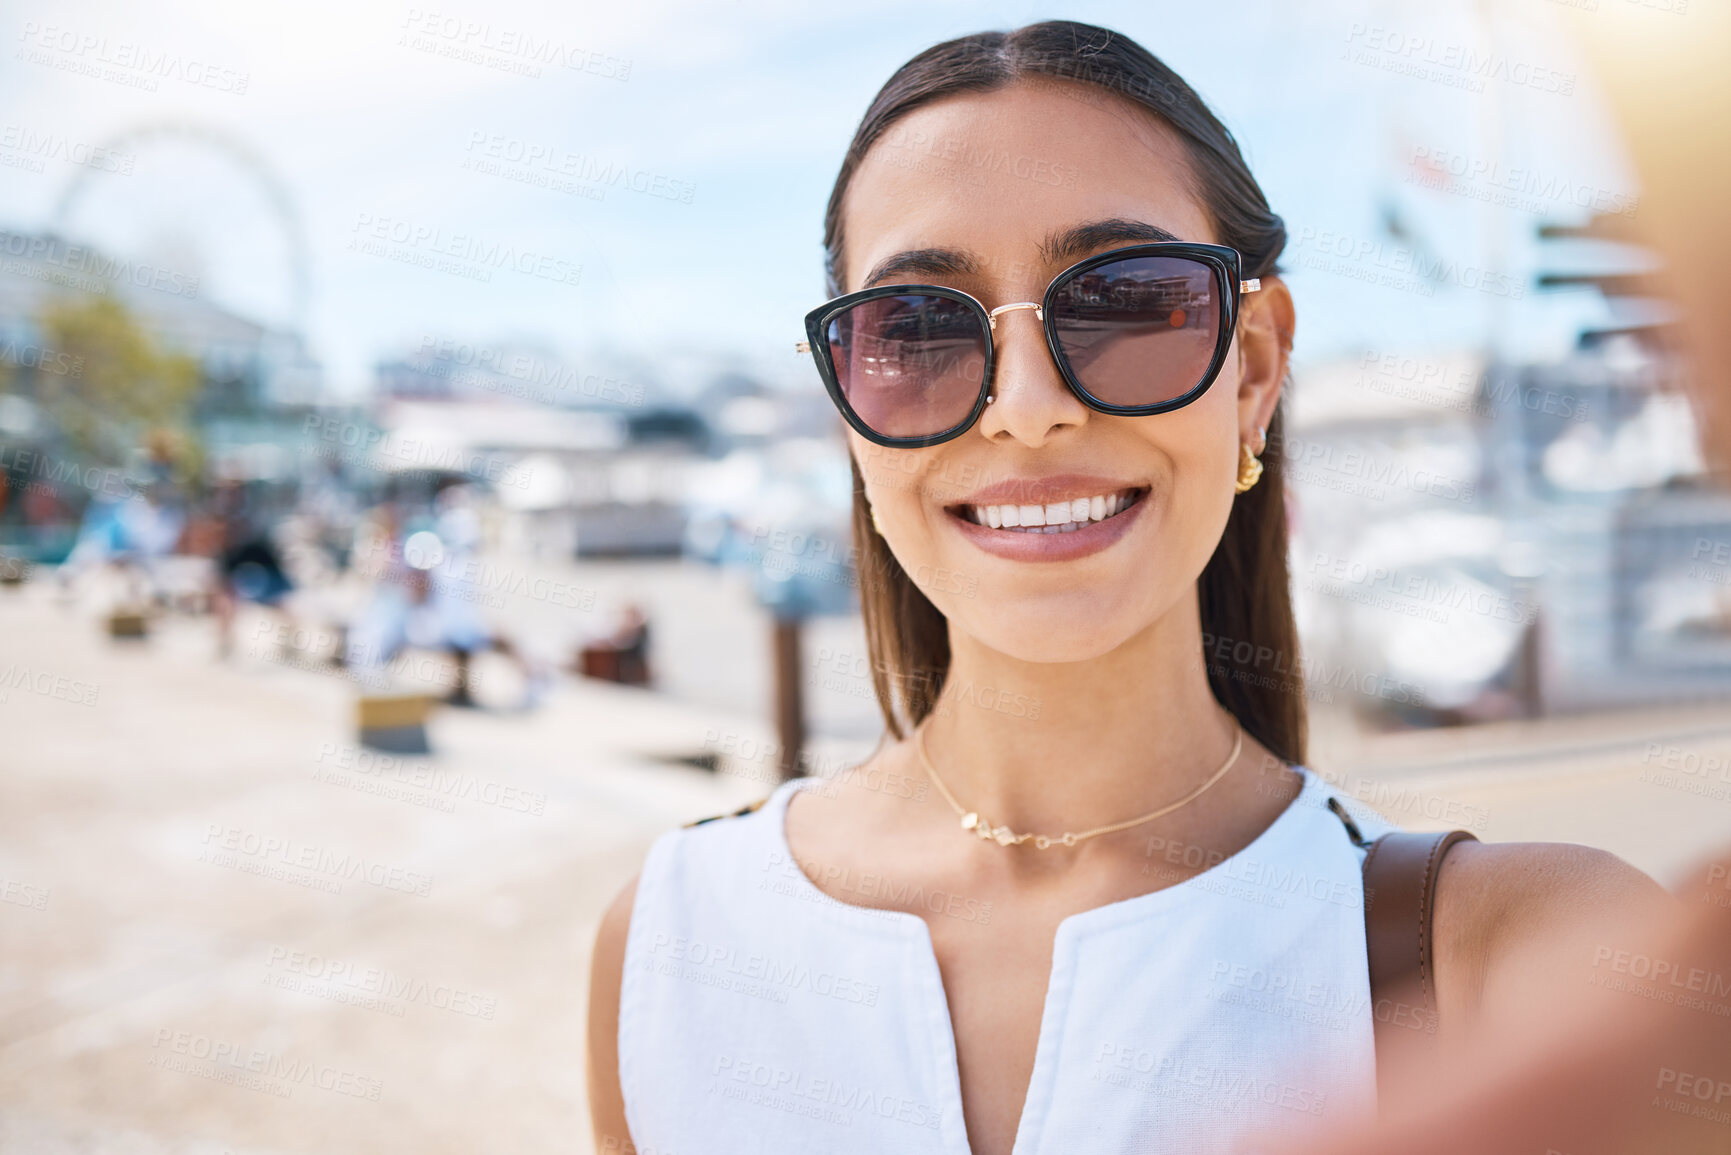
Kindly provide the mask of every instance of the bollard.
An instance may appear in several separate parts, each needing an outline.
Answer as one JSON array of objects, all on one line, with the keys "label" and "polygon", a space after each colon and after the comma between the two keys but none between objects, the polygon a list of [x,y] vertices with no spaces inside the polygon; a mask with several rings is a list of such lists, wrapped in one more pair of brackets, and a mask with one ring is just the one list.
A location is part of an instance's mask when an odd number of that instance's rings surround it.
[{"label": "bollard", "polygon": [[776,615],[773,620],[772,642],[774,662],[776,721],[780,752],[779,774],[782,781],[798,777],[805,728],[803,716],[801,642],[803,619],[799,617]]},{"label": "bollard", "polygon": [[148,621],[146,613],[142,609],[128,608],[119,608],[109,614],[106,623],[108,635],[113,639],[144,639],[148,637]]},{"label": "bollard", "polygon": [[426,754],[431,752],[425,725],[437,699],[422,694],[399,694],[395,695],[364,695],[357,700],[357,721],[360,745],[373,749],[400,754]]}]

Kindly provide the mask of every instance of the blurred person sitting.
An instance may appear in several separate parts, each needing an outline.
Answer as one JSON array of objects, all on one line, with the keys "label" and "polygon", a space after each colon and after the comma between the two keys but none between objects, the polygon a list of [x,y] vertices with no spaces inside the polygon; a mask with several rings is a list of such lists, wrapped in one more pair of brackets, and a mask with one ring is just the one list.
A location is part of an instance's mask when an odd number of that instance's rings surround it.
[{"label": "blurred person sitting", "polygon": [[146,466],[143,478],[134,481],[130,492],[119,496],[104,494],[94,498],[85,511],[73,548],[59,568],[57,576],[62,596],[71,597],[83,577],[104,568],[122,581],[118,602],[137,611],[149,606],[155,598],[159,564],[176,550],[186,525],[186,514],[166,461],[152,459]]},{"label": "blurred person sitting", "polygon": [[497,648],[510,652],[483,619],[478,604],[481,593],[473,578],[475,557],[481,541],[480,522],[472,488],[459,480],[446,480],[435,496],[432,510],[406,515],[400,500],[387,500],[376,510],[371,545],[355,552],[370,556],[375,578],[369,598],[348,632],[344,661],[358,679],[376,683],[383,682],[383,668],[408,647],[445,651],[452,656],[457,670],[446,703],[459,706],[474,706],[470,675],[471,658],[479,651]]}]

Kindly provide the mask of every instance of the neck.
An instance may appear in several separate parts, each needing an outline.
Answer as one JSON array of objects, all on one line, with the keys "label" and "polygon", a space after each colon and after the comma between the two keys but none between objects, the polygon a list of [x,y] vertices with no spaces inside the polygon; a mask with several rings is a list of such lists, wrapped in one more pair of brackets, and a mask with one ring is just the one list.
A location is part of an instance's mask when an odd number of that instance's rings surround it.
[{"label": "neck", "polygon": [[1232,750],[1237,724],[1212,696],[1203,666],[1200,627],[1195,614],[1172,612],[1109,652],[1078,663],[1023,662],[951,630],[951,663],[937,707],[925,722],[925,748],[934,769],[961,807],[1016,831],[1056,835],[1119,822],[1156,809],[1187,795],[1216,771]]}]

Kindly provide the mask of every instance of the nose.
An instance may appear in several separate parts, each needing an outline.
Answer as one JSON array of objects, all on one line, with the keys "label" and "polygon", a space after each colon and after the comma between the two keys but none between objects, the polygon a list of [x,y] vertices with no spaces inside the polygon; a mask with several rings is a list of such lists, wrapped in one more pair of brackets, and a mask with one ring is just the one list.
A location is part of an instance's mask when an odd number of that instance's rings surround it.
[{"label": "nose", "polygon": [[[1067,386],[1045,342],[1042,307],[1036,302],[1017,302],[999,306],[988,313],[995,349],[992,387],[978,425],[979,433],[997,443],[1012,439],[1038,449],[1060,428],[1085,424],[1091,412]],[[1035,325],[1010,325],[1008,315],[1001,325],[999,315],[1019,310],[1033,310]]]}]

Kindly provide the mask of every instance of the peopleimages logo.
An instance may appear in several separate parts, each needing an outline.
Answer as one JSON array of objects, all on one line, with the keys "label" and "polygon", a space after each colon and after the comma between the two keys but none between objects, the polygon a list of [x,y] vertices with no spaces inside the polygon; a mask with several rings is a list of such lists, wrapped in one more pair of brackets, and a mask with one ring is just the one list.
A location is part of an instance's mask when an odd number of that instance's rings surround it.
[{"label": "peopleimages logo", "polygon": [[36,694],[40,696],[87,706],[96,706],[100,687],[65,675],[11,663],[0,674],[0,702],[5,701],[7,692],[17,690]]},{"label": "peopleimages logo", "polygon": [[[1442,580],[1433,573],[1411,572],[1317,551],[1309,567],[1311,575],[1327,579],[1310,587],[1367,604],[1376,604],[1443,622],[1449,620],[1449,611],[1460,610],[1516,624],[1530,624],[1538,618],[1537,605],[1509,597],[1477,583]],[[1352,597],[1345,586],[1355,586],[1389,595],[1381,600]]]},{"label": "peopleimages logo", "polygon": [[9,340],[0,344],[0,363],[34,370],[43,373],[61,376],[82,377],[85,363],[85,356],[71,354],[38,344],[24,343]]},{"label": "peopleimages logo", "polygon": [[190,1031],[165,1027],[157,1030],[149,1066],[221,1082],[228,1082],[287,1098],[298,1085],[310,1085],[329,1092],[377,1102],[382,1094],[382,1080],[326,1064],[320,1064],[263,1048],[250,1047]]},{"label": "peopleimages logo", "polygon": [[26,166],[33,171],[43,171],[43,160],[58,160],[71,165],[124,175],[132,174],[136,155],[129,153],[117,153],[109,147],[91,144],[49,131],[41,131],[16,123],[0,125],[0,149],[18,154],[32,163]]},{"label": "peopleimages logo", "polygon": [[1479,158],[1437,147],[1418,145],[1413,149],[1407,183],[1487,201],[1506,207],[1542,214],[1563,205],[1587,209],[1599,214],[1632,217],[1636,214],[1638,196],[1613,191],[1527,166],[1507,166],[1501,160]]},{"label": "peopleimages logo", "polygon": [[85,466],[75,461],[25,449],[0,447],[0,471],[35,479],[31,483],[39,480],[49,492],[58,487],[82,488],[94,495],[113,500],[131,496],[138,492],[139,483],[119,470],[111,467]]},{"label": "peopleimages logo", "polygon": [[261,873],[259,869],[245,870],[241,862],[326,876],[329,883],[315,888],[340,892],[340,880],[352,880],[406,893],[428,896],[433,880],[432,876],[365,858],[351,852],[259,833],[217,823],[208,823],[202,842],[205,848],[200,859],[218,865],[241,868],[248,873]]},{"label": "peopleimages logo", "polygon": [[[743,954],[729,946],[655,933],[648,952],[653,959],[711,971],[788,990],[799,990],[844,1002],[876,1007],[881,991],[879,985],[861,978],[813,970],[801,963],[781,960],[763,954]],[[662,972],[675,977],[688,977],[678,965]]]},{"label": "peopleimages logo", "polygon": [[544,792],[528,790],[464,772],[444,770],[423,759],[410,760],[394,755],[328,741],[321,743],[317,757],[318,762],[378,779],[395,781],[453,800],[462,800],[538,816],[545,813],[547,796]]},{"label": "peopleimages logo", "polygon": [[719,1092],[725,1095],[844,1125],[853,1123],[853,1113],[895,1120],[915,1127],[937,1129],[942,1113],[930,1105],[835,1078],[813,1077],[809,1073],[785,1068],[747,1056],[718,1055],[712,1069]]},{"label": "peopleimages logo", "polygon": [[919,167],[917,157],[929,156],[947,164],[976,170],[982,177],[985,173],[998,172],[1038,183],[1056,186],[1074,186],[1078,180],[1079,169],[1044,158],[1000,151],[965,137],[938,135],[898,126],[892,127],[883,139],[886,145],[907,152],[907,157],[891,156],[888,162],[899,167]]},{"label": "peopleimages logo", "polygon": [[397,43],[418,51],[482,65],[515,74],[539,77],[545,64],[622,82],[628,81],[633,62],[525,30],[500,26],[434,10],[410,7],[401,23],[403,31]]},{"label": "peopleimages logo", "polygon": [[[1421,466],[1415,467],[1402,457],[1392,454],[1380,458],[1373,454],[1320,441],[1272,435],[1269,443],[1279,446],[1282,457],[1294,478],[1327,484],[1326,474],[1340,482],[1361,483],[1365,486],[1399,489],[1452,501],[1471,501],[1476,493],[1476,482],[1456,478]],[[1376,489],[1366,489],[1367,493],[1374,494]]]},{"label": "peopleimages logo", "polygon": [[1210,674],[1242,681],[1267,677],[1276,683],[1290,676],[1294,681],[1293,690],[1302,685],[1308,694],[1316,687],[1345,689],[1402,705],[1425,705],[1423,690],[1406,682],[1375,671],[1363,671],[1346,664],[1330,666],[1325,660],[1300,656],[1295,660],[1286,653],[1263,644],[1204,633],[1202,657]]},{"label": "peopleimages logo", "polygon": [[601,188],[622,187],[634,192],[687,204],[693,202],[695,183],[566,149],[549,143],[532,141],[477,130],[470,133],[464,167],[493,175],[503,175],[512,169],[570,179],[579,184]]},{"label": "peopleimages logo", "polygon": [[1390,246],[1381,241],[1332,230],[1301,226],[1292,246],[1302,266],[1427,296],[1433,295],[1435,283],[1451,284],[1468,290],[1511,299],[1524,299],[1527,290],[1522,278],[1402,246]]},{"label": "peopleimages logo", "polygon": [[25,262],[38,262],[71,275],[95,279],[84,283],[73,282],[73,287],[92,292],[107,292],[103,282],[121,283],[187,298],[197,297],[199,286],[198,277],[151,264],[106,256],[87,246],[69,244],[57,236],[29,236],[17,233],[0,233],[0,250],[5,256],[21,260],[0,262],[5,271],[28,276],[37,276]]},{"label": "peopleimages logo", "polygon": [[1218,1067],[1187,1061],[1177,1055],[1157,1053],[1120,1040],[1101,1042],[1089,1078],[1127,1089],[1211,1102],[1259,1103],[1304,1114],[1321,1115],[1325,1111],[1327,1092],[1259,1077],[1249,1071]]},{"label": "peopleimages logo", "polygon": [[161,79],[171,79],[221,92],[244,96],[248,88],[250,73],[150,47],[66,27],[26,20],[18,37],[26,48],[15,57],[40,65],[156,91]]},{"label": "peopleimages logo", "polygon": [[1469,44],[1440,41],[1430,36],[1355,21],[1349,25],[1344,58],[1352,62],[1475,92],[1484,92],[1487,81],[1493,80],[1556,95],[1573,95],[1577,79],[1576,73],[1561,71],[1495,52],[1483,52]]},{"label": "peopleimages logo", "polygon": [[388,968],[364,967],[349,961],[273,945],[268,952],[265,968],[276,987],[338,1001],[350,1001],[343,996],[354,993],[386,1000],[387,1012],[401,1016],[401,1004],[418,1003],[437,1010],[493,1021],[498,1003],[497,997],[398,973]]},{"label": "peopleimages logo", "polygon": [[[483,390],[531,397],[552,404],[579,395],[636,407],[645,403],[645,386],[509,349],[451,340],[425,335],[417,350],[424,363],[418,369],[427,375]],[[506,387],[495,380],[501,376],[520,384]]]},{"label": "peopleimages logo", "polygon": [[490,281],[493,269],[509,269],[526,276],[574,286],[580,283],[582,265],[515,245],[399,218],[358,212],[347,247],[354,251],[412,264],[485,282]]},{"label": "peopleimages logo", "polygon": [[1475,367],[1459,368],[1450,362],[1366,349],[1360,355],[1356,385],[1366,390],[1481,417],[1492,417],[1502,408],[1517,406],[1533,412],[1583,423],[1590,418],[1590,404],[1575,395],[1536,386],[1523,386],[1515,373],[1492,373]]},{"label": "peopleimages logo", "polygon": [[[352,422],[333,415],[310,413],[303,419],[303,433],[325,444],[315,446],[313,454],[366,467],[374,456],[457,472],[520,489],[526,488],[533,482],[533,467],[509,463],[498,456],[458,445],[419,438],[405,438],[398,432]],[[339,447],[354,451],[345,454]]]}]

